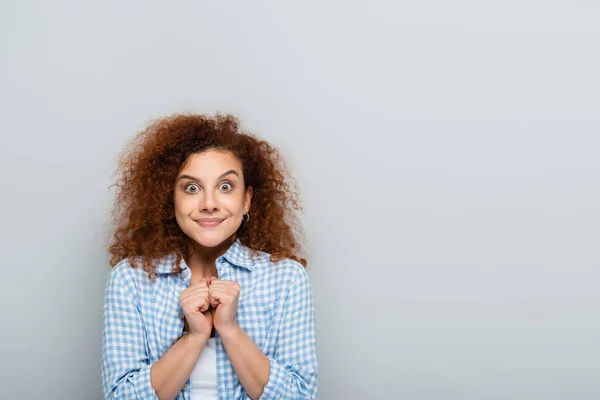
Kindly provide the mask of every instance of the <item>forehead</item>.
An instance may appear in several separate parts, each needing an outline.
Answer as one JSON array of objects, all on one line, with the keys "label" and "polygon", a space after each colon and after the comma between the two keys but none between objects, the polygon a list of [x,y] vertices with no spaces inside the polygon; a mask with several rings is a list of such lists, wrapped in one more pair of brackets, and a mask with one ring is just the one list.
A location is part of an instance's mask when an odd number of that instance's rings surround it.
[{"label": "forehead", "polygon": [[184,164],[179,174],[192,174],[198,177],[212,177],[219,176],[225,172],[233,169],[242,175],[242,168],[240,160],[232,153],[228,151],[210,149],[199,153],[195,153],[190,155]]}]

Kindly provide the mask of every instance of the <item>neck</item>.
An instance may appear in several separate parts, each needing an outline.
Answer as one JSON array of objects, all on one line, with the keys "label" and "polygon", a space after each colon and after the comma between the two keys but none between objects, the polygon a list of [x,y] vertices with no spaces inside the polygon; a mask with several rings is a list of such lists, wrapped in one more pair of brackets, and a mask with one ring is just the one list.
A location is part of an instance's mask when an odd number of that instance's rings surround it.
[{"label": "neck", "polygon": [[227,251],[235,239],[235,235],[215,247],[205,247],[195,242],[190,244],[190,254],[185,260],[192,273],[192,282],[196,282],[204,278],[208,280],[213,276],[218,277],[216,266],[216,259]]}]

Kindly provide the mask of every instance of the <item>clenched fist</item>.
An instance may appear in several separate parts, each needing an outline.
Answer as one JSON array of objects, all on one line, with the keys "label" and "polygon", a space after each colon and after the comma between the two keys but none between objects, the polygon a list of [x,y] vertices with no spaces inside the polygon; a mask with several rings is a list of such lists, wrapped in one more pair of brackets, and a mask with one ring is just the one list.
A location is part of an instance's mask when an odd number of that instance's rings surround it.
[{"label": "clenched fist", "polygon": [[211,277],[209,284],[208,296],[209,302],[213,310],[213,321],[215,329],[220,333],[237,327],[236,313],[238,308],[239,297],[241,289],[239,283],[232,281],[220,280],[215,277]]},{"label": "clenched fist", "polygon": [[188,333],[207,340],[210,336],[213,325],[213,316],[210,309],[209,294],[209,284],[204,278],[198,282],[183,290],[180,295],[179,302],[183,309],[188,328]]}]

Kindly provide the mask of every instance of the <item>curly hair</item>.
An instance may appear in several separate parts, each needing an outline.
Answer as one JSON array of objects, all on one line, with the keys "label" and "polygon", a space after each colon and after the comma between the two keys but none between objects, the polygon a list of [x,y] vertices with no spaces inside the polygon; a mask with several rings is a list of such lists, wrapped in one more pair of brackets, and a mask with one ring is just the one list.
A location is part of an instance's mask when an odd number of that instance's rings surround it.
[{"label": "curly hair", "polygon": [[175,220],[173,193],[176,178],[191,154],[198,153],[210,149],[229,151],[240,160],[246,188],[252,185],[253,193],[250,221],[242,223],[236,234],[241,243],[250,248],[254,257],[258,250],[270,254],[273,262],[288,258],[299,262],[306,268],[306,260],[299,257],[303,232],[297,213],[302,211],[297,187],[292,179],[278,150],[267,142],[241,129],[237,117],[217,113],[213,116],[200,114],[177,114],[150,121],[147,127],[130,140],[124,151],[120,154],[116,171],[117,179],[111,187],[117,187],[111,214],[112,243],[108,247],[111,255],[110,264],[114,267],[119,261],[128,258],[132,267],[141,266],[150,278],[154,279],[154,260],[169,254],[177,254],[175,271],[181,271],[180,261],[191,254],[186,237]]}]

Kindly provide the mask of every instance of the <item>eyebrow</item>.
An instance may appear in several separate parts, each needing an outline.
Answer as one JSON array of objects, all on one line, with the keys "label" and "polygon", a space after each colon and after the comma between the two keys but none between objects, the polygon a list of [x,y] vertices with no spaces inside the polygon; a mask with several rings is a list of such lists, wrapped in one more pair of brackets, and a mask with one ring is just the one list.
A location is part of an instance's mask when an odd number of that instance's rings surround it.
[{"label": "eyebrow", "polygon": [[[201,182],[201,179],[199,179],[190,175],[182,175],[178,178],[177,182],[178,181],[182,179],[187,179],[196,181]],[[229,170],[218,177],[217,180],[221,179],[226,176],[230,174],[233,174],[239,177],[239,175],[237,171],[233,170]]]}]

